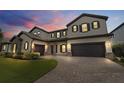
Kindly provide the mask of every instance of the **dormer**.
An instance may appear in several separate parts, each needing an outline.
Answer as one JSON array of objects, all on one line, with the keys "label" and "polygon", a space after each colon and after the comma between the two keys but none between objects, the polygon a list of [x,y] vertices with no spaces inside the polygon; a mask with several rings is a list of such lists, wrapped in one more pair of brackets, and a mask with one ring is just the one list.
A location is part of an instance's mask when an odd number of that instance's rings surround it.
[{"label": "dormer", "polygon": [[28,33],[30,33],[34,34],[34,35],[39,37],[44,40],[48,40],[49,39],[48,34],[49,33],[45,30],[41,28],[35,27]]}]

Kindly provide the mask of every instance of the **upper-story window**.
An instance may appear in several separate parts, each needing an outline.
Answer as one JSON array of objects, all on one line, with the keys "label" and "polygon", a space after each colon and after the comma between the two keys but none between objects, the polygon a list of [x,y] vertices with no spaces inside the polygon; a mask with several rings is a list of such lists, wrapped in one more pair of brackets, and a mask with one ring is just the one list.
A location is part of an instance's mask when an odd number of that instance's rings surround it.
[{"label": "upper-story window", "polygon": [[38,33],[39,36],[40,34],[40,32],[36,32]]},{"label": "upper-story window", "polygon": [[35,33],[34,31],[34,35],[37,35],[36,31]]},{"label": "upper-story window", "polygon": [[94,29],[98,29],[99,27],[100,26],[98,21],[94,21],[93,23],[92,21],[92,28]]},{"label": "upper-story window", "polygon": [[51,38],[54,38],[55,36],[55,34],[53,33],[51,33]]},{"label": "upper-story window", "polygon": [[88,23],[83,23],[81,26],[81,32],[88,32],[90,28]]},{"label": "upper-story window", "polygon": [[76,25],[72,26],[72,30],[73,32],[77,32],[78,31],[78,27],[79,26]]},{"label": "upper-story window", "polygon": [[26,41],[24,45],[24,49],[27,50],[29,45],[30,44]]},{"label": "upper-story window", "polygon": [[63,36],[66,36],[66,31],[64,31],[62,32]]},{"label": "upper-story window", "polygon": [[57,38],[60,38],[60,32],[57,32],[56,35]]}]

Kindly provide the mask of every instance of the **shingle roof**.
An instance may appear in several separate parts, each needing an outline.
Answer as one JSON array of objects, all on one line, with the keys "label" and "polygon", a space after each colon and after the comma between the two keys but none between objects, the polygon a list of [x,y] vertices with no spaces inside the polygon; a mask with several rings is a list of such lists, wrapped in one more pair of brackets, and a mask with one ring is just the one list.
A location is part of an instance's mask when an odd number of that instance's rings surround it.
[{"label": "shingle roof", "polygon": [[121,27],[124,26],[124,22],[118,26],[112,31],[109,33],[113,33],[114,32]]},{"label": "shingle roof", "polygon": [[13,36],[10,40],[11,43],[15,38],[18,38],[18,40],[23,40],[21,38],[17,36]]},{"label": "shingle roof", "polygon": [[39,37],[41,36],[37,36],[31,33],[23,31],[22,31],[17,35],[20,36],[22,34],[24,34],[28,36],[29,38],[37,40],[44,41],[44,40]]}]

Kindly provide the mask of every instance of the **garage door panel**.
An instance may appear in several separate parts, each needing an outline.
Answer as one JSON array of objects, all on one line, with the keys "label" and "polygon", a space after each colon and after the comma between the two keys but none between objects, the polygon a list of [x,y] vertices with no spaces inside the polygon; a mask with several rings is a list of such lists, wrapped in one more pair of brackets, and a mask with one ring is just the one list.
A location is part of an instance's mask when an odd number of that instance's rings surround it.
[{"label": "garage door panel", "polygon": [[45,47],[45,45],[35,44],[34,52],[39,52],[41,54],[39,55],[44,55]]},{"label": "garage door panel", "polygon": [[72,44],[72,56],[80,56],[93,57],[105,57],[105,47],[104,43],[90,43],[86,44]]}]

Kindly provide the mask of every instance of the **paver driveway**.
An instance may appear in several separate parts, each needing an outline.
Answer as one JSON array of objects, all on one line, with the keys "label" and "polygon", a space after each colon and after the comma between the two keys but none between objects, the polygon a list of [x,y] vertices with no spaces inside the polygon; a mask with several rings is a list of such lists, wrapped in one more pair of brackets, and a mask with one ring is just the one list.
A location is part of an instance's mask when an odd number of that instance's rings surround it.
[{"label": "paver driveway", "polygon": [[95,83],[99,83],[104,82],[102,83],[109,82],[124,82],[124,67],[123,67],[120,65],[111,61],[111,60],[104,58],[86,57],[76,57],[58,56],[46,56],[43,58],[53,58],[57,60],[58,62],[58,64],[56,68],[39,79],[34,83],[38,83],[44,82],[51,83],[80,83],[90,83],[94,82]]}]

